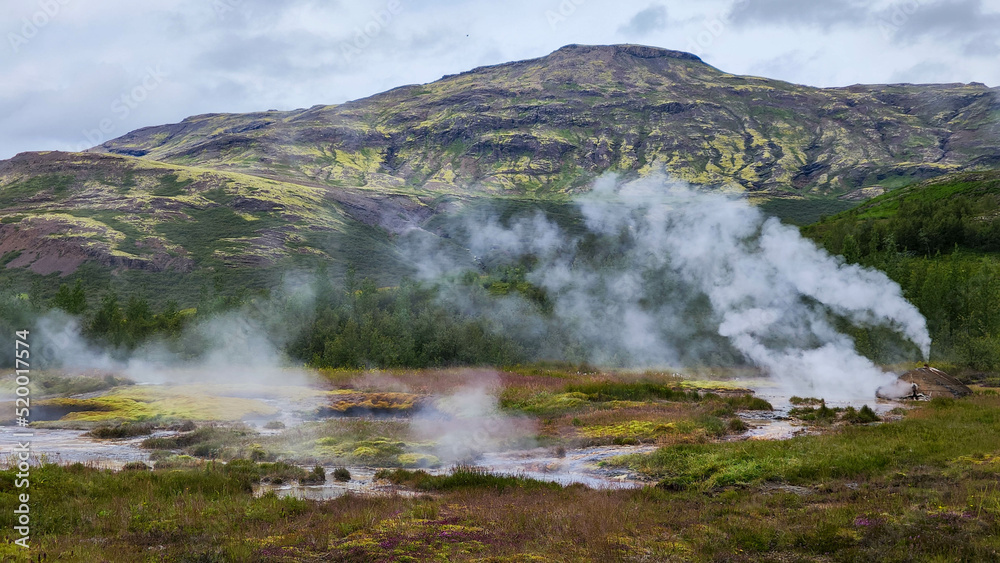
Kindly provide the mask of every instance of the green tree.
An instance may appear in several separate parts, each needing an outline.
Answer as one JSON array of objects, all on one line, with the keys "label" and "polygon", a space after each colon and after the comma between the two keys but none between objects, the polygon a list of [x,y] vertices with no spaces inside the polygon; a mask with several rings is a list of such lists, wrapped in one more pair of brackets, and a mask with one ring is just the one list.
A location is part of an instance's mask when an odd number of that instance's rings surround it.
[{"label": "green tree", "polygon": [[67,284],[61,284],[52,302],[53,306],[63,310],[72,315],[81,315],[87,310],[87,304],[85,291],[79,278],[71,289]]}]

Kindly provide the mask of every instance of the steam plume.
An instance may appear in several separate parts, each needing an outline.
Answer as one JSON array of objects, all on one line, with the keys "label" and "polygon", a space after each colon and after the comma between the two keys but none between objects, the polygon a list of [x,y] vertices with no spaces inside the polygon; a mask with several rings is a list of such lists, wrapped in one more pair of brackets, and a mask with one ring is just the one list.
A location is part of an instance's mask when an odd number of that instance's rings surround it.
[{"label": "steam plume", "polygon": [[[524,305],[491,305],[486,314],[499,319],[505,330],[517,331],[508,311],[517,309],[519,321],[563,349],[545,351],[550,355],[565,355],[569,346],[583,352],[589,361],[630,365],[670,365],[718,362],[736,354],[762,368],[792,391],[843,399],[874,396],[875,390],[893,379],[855,351],[852,339],[835,328],[835,316],[861,326],[889,326],[914,344],[926,358],[931,343],[923,316],[903,298],[900,287],[879,271],[847,264],[801,237],[797,230],[766,216],[735,193],[701,191],[657,173],[628,183],[610,174],[597,180],[591,192],[577,200],[588,233],[571,235],[541,213],[504,224],[498,217],[477,217],[474,225],[467,225],[469,249],[478,260],[529,258],[533,266],[527,279],[544,289],[552,304],[552,315],[526,315]],[[613,243],[609,250],[594,252],[594,236]],[[448,266],[437,266],[427,271],[448,271]]]}]

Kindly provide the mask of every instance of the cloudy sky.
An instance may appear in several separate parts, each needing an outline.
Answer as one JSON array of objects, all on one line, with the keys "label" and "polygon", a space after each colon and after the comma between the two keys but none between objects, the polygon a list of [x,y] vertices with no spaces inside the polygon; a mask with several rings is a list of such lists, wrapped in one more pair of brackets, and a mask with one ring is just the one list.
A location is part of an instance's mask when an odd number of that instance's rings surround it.
[{"label": "cloudy sky", "polygon": [[505,0],[501,1],[435,0],[5,0],[0,31],[0,159],[27,150],[79,150],[144,126],[175,122],[193,114],[298,108],[356,99],[400,85],[429,82],[473,67],[542,56],[566,44],[638,43],[694,52],[712,65],[729,72],[764,76],[817,86],[897,82],[981,82],[1000,87],[1000,0]]}]

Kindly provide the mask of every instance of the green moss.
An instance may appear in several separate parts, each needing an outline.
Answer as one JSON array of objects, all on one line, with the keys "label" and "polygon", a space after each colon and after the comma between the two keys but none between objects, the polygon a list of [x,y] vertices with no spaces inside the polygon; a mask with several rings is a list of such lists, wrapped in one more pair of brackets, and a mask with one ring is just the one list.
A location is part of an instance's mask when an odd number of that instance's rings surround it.
[{"label": "green moss", "polygon": [[189,179],[178,181],[178,174],[168,174],[158,178],[159,187],[153,190],[153,195],[163,197],[174,197],[179,196],[185,193],[184,188],[191,184],[193,180]]},{"label": "green moss", "polygon": [[0,187],[0,207],[22,204],[26,200],[37,197],[48,191],[52,192],[52,198],[56,198],[65,194],[67,190],[77,179],[72,175],[54,174],[43,174],[1,186]]},{"label": "green moss", "polygon": [[267,416],[275,414],[277,409],[255,399],[207,394],[199,391],[198,387],[169,387],[137,386],[123,389],[119,388],[106,395],[89,399],[63,398],[45,400],[38,403],[42,413],[52,413],[48,419],[71,423],[87,422],[167,420],[236,421],[252,415]]},{"label": "green moss", "polygon": [[398,461],[400,466],[408,468],[438,467],[441,463],[438,457],[429,454],[411,453],[407,453],[398,455]]},{"label": "green moss", "polygon": [[582,435],[593,438],[631,438],[639,440],[651,440],[661,436],[678,433],[678,425],[671,423],[661,423],[650,421],[628,421],[622,423],[607,425],[586,427],[579,430]]},{"label": "green moss", "polygon": [[515,410],[531,414],[542,415],[551,415],[571,411],[589,403],[589,398],[586,394],[574,392],[566,393],[557,393],[541,392],[526,398],[501,397],[501,405],[504,409]]}]

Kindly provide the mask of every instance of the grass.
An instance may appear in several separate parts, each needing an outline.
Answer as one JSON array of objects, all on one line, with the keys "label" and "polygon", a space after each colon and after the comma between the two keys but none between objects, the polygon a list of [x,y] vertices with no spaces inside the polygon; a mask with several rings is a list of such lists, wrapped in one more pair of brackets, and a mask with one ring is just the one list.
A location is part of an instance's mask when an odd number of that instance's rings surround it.
[{"label": "grass", "polygon": [[511,489],[532,490],[559,490],[563,487],[556,483],[549,482],[515,476],[494,474],[477,467],[459,466],[446,475],[433,475],[420,470],[412,471],[403,469],[391,470],[383,470],[375,474],[376,478],[388,480],[394,484],[420,491],[450,491],[468,489],[482,489],[499,492]]},{"label": "grass", "polygon": [[227,391],[221,386],[178,385],[174,386],[134,386],[114,389],[108,394],[92,398],[55,398],[37,402],[40,409],[36,414],[36,420],[60,421],[63,425],[123,422],[196,420],[201,421],[227,421],[240,420],[249,416],[273,416],[278,410],[256,399],[238,396],[236,391]]},{"label": "grass", "polygon": [[[97,392],[119,387],[135,385],[132,380],[109,373],[103,374],[97,372],[88,374],[68,376],[61,373],[50,371],[37,371],[32,374],[33,395],[38,396],[62,396]],[[5,378],[0,384],[0,388],[9,388],[12,392],[14,387],[12,379]]]},{"label": "grass", "polygon": [[178,174],[168,174],[158,178],[159,186],[153,191],[153,195],[165,197],[174,197],[179,196],[185,193],[184,188],[193,182],[191,178],[183,181],[178,181]]},{"label": "grass", "polygon": [[760,205],[760,209],[769,215],[775,216],[787,223],[800,226],[811,225],[825,216],[830,216],[850,209],[856,206],[857,202],[834,199],[784,199],[774,198],[768,200]]},{"label": "grass", "polygon": [[[1000,547],[1000,397],[980,395],[967,399],[926,404],[899,422],[844,430],[777,443],[719,443],[669,448],[683,452],[717,453],[720,466],[741,450],[745,467],[772,465],[788,449],[809,456],[805,463],[787,464],[769,480],[710,486],[599,491],[580,486],[567,487],[461,468],[445,476],[402,470],[384,472],[379,477],[423,495],[347,496],[320,503],[252,493],[253,485],[269,475],[290,478],[307,470],[244,460],[194,467],[114,472],[86,467],[48,465],[32,468],[32,502],[46,509],[32,512],[32,555],[52,560],[137,562],[146,560],[268,562],[303,560],[368,561],[786,561],[995,561]],[[16,470],[0,471],[1,558],[13,560],[24,555],[11,545]]]},{"label": "grass", "polygon": [[254,213],[255,220],[249,220],[227,206],[214,206],[203,209],[191,208],[184,210],[191,220],[177,220],[157,224],[157,230],[172,242],[179,244],[201,262],[208,261],[216,251],[231,252],[241,250],[240,244],[236,240],[255,236],[260,230],[280,225],[280,220],[267,213]]},{"label": "grass", "polygon": [[147,423],[124,423],[116,425],[104,425],[96,427],[86,434],[92,437],[99,439],[122,439],[148,435],[152,433],[155,427],[151,424]]},{"label": "grass", "polygon": [[248,427],[239,425],[229,426],[213,426],[202,427],[190,432],[167,437],[152,437],[142,441],[142,447],[149,449],[178,451],[191,456],[211,459],[232,460],[246,457],[261,461],[271,456],[255,441],[258,434]]},{"label": "grass", "polygon": [[[582,402],[571,411],[536,416],[540,434],[602,442],[638,438],[662,445],[654,453],[612,459],[610,466],[626,465],[649,475],[660,486],[614,492],[567,486],[464,467],[438,475],[417,468],[437,465],[429,443],[416,442],[406,421],[335,419],[292,427],[274,436],[260,436],[247,426],[210,424],[169,438],[147,438],[153,469],[138,465],[117,473],[78,465],[32,467],[32,502],[42,507],[32,524],[35,550],[53,560],[283,561],[296,560],[379,561],[445,560],[452,561],[995,561],[1000,540],[1000,395],[987,390],[961,400],[936,400],[919,405],[901,420],[870,425],[871,409],[843,409],[822,433],[781,442],[723,441],[716,438],[740,431],[738,411],[769,409],[767,402],[742,394],[687,393],[678,400],[660,399],[672,385],[637,380],[637,375],[542,370],[531,373],[492,374],[496,394],[512,388],[522,397],[578,394]],[[286,499],[270,493],[254,497],[255,483],[314,483],[351,479],[346,464],[382,465],[378,478],[417,496],[349,496],[323,502]],[[433,395],[484,374],[478,371],[444,370],[385,374],[333,373],[329,381],[352,386],[349,392],[389,393],[388,386],[422,382],[421,394]],[[0,539],[13,540],[14,471],[0,471]],[[826,405],[819,400],[797,399],[797,408],[817,411]],[[7,543],[0,543],[0,559],[19,556]],[[310,466],[335,460],[333,473]]]},{"label": "grass", "polygon": [[420,408],[422,396],[408,393],[375,393],[359,392],[344,389],[332,392],[330,396],[330,404],[320,410],[325,414],[349,415],[356,416],[360,414],[407,414]]},{"label": "grass", "polygon": [[587,396],[589,400],[599,402],[616,400],[641,401],[656,399],[671,401],[697,401],[700,397],[697,391],[686,391],[655,383],[645,382],[629,383],[625,382],[607,381],[576,385],[570,385],[565,389],[569,393],[579,393]]},{"label": "grass", "polygon": [[11,183],[0,187],[0,207],[12,206],[39,195],[43,192],[51,190],[55,197],[63,195],[66,191],[76,180],[73,175],[47,174],[30,177],[25,180]]},{"label": "grass", "polygon": [[979,395],[965,401],[934,400],[928,408],[908,415],[903,421],[875,426],[846,426],[820,436],[800,437],[782,441],[754,441],[712,444],[687,444],[659,450],[651,454],[619,457],[609,463],[628,466],[660,479],[663,486],[708,489],[730,486],[747,486],[769,481],[799,484],[833,479],[883,477],[894,471],[903,471],[908,467],[928,466],[942,468],[961,455],[985,455],[1000,449],[1000,397]]},{"label": "grass", "polygon": [[326,421],[303,424],[277,436],[260,438],[259,442],[266,451],[283,456],[290,456],[304,463],[317,463],[367,465],[386,467],[413,466],[432,466],[438,464],[438,460],[431,453],[433,443],[419,441],[415,439],[407,422],[390,420],[352,419],[332,419]]}]

